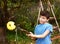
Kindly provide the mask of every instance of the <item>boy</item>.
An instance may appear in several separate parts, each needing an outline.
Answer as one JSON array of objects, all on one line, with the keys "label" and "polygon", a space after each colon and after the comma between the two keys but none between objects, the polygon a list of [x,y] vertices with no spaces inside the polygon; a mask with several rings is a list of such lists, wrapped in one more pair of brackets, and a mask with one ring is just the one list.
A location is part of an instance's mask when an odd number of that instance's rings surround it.
[{"label": "boy", "polygon": [[36,25],[34,32],[34,35],[31,31],[30,34],[27,34],[28,36],[34,39],[36,39],[36,44],[51,44],[51,38],[50,40],[51,33],[53,30],[53,29],[52,25],[48,23],[48,22],[50,15],[48,11],[41,11],[39,21],[40,24]]}]

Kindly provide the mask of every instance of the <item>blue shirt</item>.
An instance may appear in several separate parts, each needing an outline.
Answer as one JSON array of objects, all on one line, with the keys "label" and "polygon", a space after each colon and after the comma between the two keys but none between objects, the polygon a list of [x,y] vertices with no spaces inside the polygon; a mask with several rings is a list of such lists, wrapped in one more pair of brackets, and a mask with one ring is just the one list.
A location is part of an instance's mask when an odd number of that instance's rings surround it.
[{"label": "blue shirt", "polygon": [[47,30],[51,31],[50,32],[46,37],[42,38],[37,38],[36,43],[37,44],[51,44],[51,40],[50,39],[51,33],[53,30],[53,28],[51,24],[47,23],[43,24],[36,25],[34,32],[36,35],[41,35],[42,34]]}]

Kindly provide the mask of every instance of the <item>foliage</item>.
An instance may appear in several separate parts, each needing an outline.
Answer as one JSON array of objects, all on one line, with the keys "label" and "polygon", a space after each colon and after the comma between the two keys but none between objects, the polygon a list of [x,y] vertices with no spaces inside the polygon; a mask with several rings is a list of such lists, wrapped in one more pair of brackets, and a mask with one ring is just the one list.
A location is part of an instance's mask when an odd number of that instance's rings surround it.
[{"label": "foliage", "polygon": [[[37,21],[38,11],[39,4],[39,0],[7,0],[7,8],[6,8],[10,16],[9,18],[11,18],[10,20],[11,20],[15,21],[16,25],[19,24],[21,25],[19,26],[29,31],[32,31],[33,32],[35,26]],[[56,15],[56,17],[59,23],[60,23],[59,21],[60,19],[60,14],[59,16],[60,12],[60,1],[58,0],[51,0],[51,4],[53,4],[53,8]],[[14,30],[12,31],[7,30],[7,36],[8,40],[12,40],[13,39],[14,41],[15,37],[15,33],[16,33]],[[29,37],[26,37],[25,33],[18,30],[18,39],[20,40],[27,39]],[[1,5],[2,10],[4,6],[4,2],[1,0],[0,0],[1,4]],[[52,22],[53,26],[54,25],[56,24]],[[43,3],[47,2],[43,0]],[[12,19],[11,17],[13,16],[14,16]],[[51,15],[52,17],[52,14]],[[55,34],[55,33],[54,32],[54,34]],[[29,39],[29,40],[30,40],[31,39]]]}]

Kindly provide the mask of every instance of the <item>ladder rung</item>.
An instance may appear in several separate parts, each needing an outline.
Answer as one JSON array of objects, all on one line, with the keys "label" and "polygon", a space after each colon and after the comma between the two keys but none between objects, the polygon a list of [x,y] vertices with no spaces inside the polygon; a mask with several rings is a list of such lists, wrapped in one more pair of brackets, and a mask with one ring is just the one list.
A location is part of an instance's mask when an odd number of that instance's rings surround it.
[{"label": "ladder rung", "polygon": [[48,18],[51,20],[55,18],[53,17]]},{"label": "ladder rung", "polygon": [[53,26],[53,29],[58,31],[58,29],[59,31],[58,26]]},{"label": "ladder rung", "polygon": [[52,38],[51,39],[52,41],[60,38],[60,35],[57,35]]},{"label": "ladder rung", "polygon": [[57,26],[53,26],[53,29],[58,29],[58,27]]}]

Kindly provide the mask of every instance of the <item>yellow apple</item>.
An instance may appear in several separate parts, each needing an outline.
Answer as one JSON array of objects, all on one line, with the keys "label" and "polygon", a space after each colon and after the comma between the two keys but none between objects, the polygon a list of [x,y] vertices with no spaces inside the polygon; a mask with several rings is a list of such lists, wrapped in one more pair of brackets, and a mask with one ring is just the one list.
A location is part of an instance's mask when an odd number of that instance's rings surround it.
[{"label": "yellow apple", "polygon": [[10,30],[14,30],[16,27],[15,22],[11,21],[10,20],[7,24],[7,29]]}]

